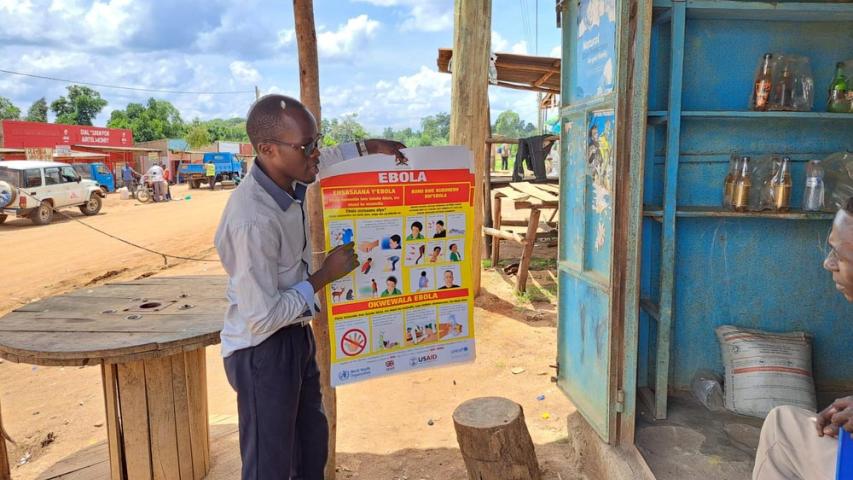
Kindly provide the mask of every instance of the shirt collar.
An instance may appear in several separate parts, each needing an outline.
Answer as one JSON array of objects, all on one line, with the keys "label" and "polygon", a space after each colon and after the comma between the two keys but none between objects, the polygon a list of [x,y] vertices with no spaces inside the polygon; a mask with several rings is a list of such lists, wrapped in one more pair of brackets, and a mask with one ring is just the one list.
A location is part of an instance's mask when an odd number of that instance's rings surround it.
[{"label": "shirt collar", "polygon": [[294,182],[294,195],[292,196],[273,181],[265,171],[260,160],[256,157],[254,165],[252,168],[252,174],[255,178],[262,189],[268,193],[278,205],[282,211],[286,211],[291,205],[295,201],[303,204],[306,194],[307,186],[299,182]]}]

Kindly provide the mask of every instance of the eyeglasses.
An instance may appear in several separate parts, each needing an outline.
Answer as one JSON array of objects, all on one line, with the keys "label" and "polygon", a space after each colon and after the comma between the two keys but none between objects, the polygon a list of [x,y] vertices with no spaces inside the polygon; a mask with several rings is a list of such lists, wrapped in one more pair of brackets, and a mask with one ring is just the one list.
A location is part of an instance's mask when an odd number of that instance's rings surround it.
[{"label": "eyeglasses", "polygon": [[264,140],[258,143],[267,143],[291,147],[298,150],[302,150],[304,156],[308,157],[312,156],[319,147],[320,141],[321,143],[323,136],[319,135],[307,143],[302,145],[283,142],[271,139]]}]

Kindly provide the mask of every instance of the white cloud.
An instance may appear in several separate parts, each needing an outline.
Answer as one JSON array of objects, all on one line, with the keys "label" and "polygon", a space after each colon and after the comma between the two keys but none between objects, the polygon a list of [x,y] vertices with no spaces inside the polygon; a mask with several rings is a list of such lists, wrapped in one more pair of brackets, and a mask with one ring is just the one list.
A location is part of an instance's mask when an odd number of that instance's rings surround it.
[{"label": "white cloud", "polygon": [[333,58],[338,58],[343,57],[352,53],[369,39],[373,37],[380,24],[378,21],[370,19],[368,16],[363,14],[357,17],[351,18],[345,24],[340,26],[337,31],[323,31],[317,34],[317,43],[319,54],[326,57]]},{"label": "white cloud", "polygon": [[528,53],[527,42],[523,40],[516,43],[511,47],[510,52],[514,54],[526,55]]},{"label": "white cloud", "polygon": [[399,28],[404,31],[408,30],[434,32],[446,30],[453,27],[453,0],[353,0],[381,7],[397,7],[406,9],[405,18]]},{"label": "white cloud", "polygon": [[561,45],[555,45],[557,46],[553,47],[549,54],[549,56],[559,58],[561,58],[562,52],[562,50]]},{"label": "white cloud", "polygon": [[294,42],[295,36],[295,29],[284,29],[278,32],[278,46],[281,47],[288,46]]},{"label": "white cloud", "polygon": [[491,50],[494,52],[505,52],[509,44],[508,40],[507,40],[499,33],[493,30],[491,33]]},{"label": "white cloud", "polygon": [[232,75],[242,83],[251,84],[258,84],[262,77],[256,69],[246,62],[240,61],[233,61],[229,66]]}]

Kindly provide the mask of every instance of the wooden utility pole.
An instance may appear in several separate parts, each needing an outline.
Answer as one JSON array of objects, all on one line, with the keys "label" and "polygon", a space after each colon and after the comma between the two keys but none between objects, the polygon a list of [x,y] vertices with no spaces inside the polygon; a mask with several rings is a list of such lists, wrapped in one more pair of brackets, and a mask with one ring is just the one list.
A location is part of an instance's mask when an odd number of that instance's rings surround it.
[{"label": "wooden utility pole", "polygon": [[[300,80],[300,96],[302,103],[313,113],[319,129],[321,117],[318,56],[313,6],[313,0],[294,0],[293,5],[298,52]],[[320,311],[315,317],[313,324],[317,347],[316,358],[320,368],[323,403],[329,426],[329,455],[325,472],[325,480],[335,479],[336,473],[336,392],[330,385],[330,347],[326,295],[320,295]],[[313,254],[313,265],[315,269],[320,267],[325,258],[325,239],[322,199],[318,181],[308,189],[307,203],[310,225],[310,241]]]},{"label": "wooden utility pole", "polygon": [[491,0],[455,0],[455,18],[452,79],[450,143],[467,147],[474,155],[475,176],[474,217],[474,238],[478,240],[472,245],[473,272],[472,287],[475,295],[479,294],[481,279],[483,208],[483,187],[486,161],[484,143],[489,135],[488,71],[489,67],[491,28]]}]

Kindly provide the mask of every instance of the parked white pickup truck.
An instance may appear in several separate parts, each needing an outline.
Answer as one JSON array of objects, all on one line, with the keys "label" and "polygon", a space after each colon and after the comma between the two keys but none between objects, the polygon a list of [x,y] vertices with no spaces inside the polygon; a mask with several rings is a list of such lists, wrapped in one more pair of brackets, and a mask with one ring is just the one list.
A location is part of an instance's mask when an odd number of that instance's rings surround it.
[{"label": "parked white pickup truck", "polygon": [[69,164],[46,161],[31,161],[0,161],[0,225],[12,214],[28,218],[37,225],[43,225],[51,222],[55,210],[77,206],[84,215],[96,215],[100,211],[104,194],[97,182],[81,178]]}]

